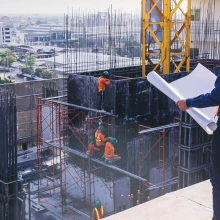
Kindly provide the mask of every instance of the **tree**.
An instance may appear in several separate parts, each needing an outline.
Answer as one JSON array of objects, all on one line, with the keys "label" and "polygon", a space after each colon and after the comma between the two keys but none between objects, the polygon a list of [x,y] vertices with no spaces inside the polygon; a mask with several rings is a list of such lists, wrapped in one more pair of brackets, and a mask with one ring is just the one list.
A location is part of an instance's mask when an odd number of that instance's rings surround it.
[{"label": "tree", "polygon": [[36,58],[33,56],[27,56],[25,60],[26,62],[26,64],[27,66],[32,68],[32,67],[35,63],[36,62]]},{"label": "tree", "polygon": [[51,71],[47,70],[44,70],[42,76],[42,78],[47,79],[51,79],[53,75]]},{"label": "tree", "polygon": [[3,79],[2,80],[0,76],[0,84],[2,84],[7,83],[5,84],[10,83],[14,82],[13,81],[7,78]]},{"label": "tree", "polygon": [[9,50],[2,52],[0,52],[0,65],[5,66],[11,67],[11,64],[16,61],[16,57],[12,55],[12,54],[11,50],[7,49]]},{"label": "tree", "polygon": [[22,73],[31,74],[31,68],[30,67],[22,66],[21,69]]},{"label": "tree", "polygon": [[6,66],[8,62],[8,66],[11,67],[12,63],[13,63],[17,60],[16,59],[14,56],[10,55],[11,56],[6,57]]},{"label": "tree", "polygon": [[40,68],[36,68],[35,72],[35,76],[40,77],[42,77],[42,75],[44,71],[44,70]]},{"label": "tree", "polygon": [[35,71],[35,76],[40,77],[44,79],[51,79],[53,77],[53,73],[49,70],[44,70],[40,68],[37,68]]}]

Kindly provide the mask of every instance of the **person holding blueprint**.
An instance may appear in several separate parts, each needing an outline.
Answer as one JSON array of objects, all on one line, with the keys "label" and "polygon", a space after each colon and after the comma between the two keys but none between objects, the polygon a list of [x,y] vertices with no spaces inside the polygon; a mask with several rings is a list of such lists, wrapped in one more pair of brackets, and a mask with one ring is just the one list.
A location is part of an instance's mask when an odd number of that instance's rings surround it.
[{"label": "person holding blueprint", "polygon": [[176,102],[176,104],[182,111],[186,111],[187,109],[192,107],[201,108],[216,106],[216,113],[212,113],[219,117],[217,123],[217,128],[213,133],[211,147],[210,169],[210,179],[213,189],[213,211],[214,211],[212,220],[220,220],[220,116],[219,106],[220,104],[220,74],[219,74],[215,82],[215,87],[210,93],[204,94],[201,95],[194,98],[183,99]]}]

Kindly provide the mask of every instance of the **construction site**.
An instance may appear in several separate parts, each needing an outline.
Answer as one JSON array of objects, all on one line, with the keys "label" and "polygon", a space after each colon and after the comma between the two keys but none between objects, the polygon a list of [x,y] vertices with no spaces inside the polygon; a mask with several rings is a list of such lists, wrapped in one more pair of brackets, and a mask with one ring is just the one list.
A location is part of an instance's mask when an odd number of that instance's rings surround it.
[{"label": "construction site", "polygon": [[[110,7],[104,12],[73,11],[64,15],[64,31],[65,41],[62,52],[58,55],[47,59],[55,69],[61,71],[63,77],[4,84],[0,84],[0,171],[0,219],[5,220],[42,220],[51,219],[80,220],[93,219],[93,210],[96,200],[100,201],[105,210],[105,217],[112,216],[112,219],[127,219],[112,215],[145,203],[164,195],[209,179],[209,170],[211,138],[188,113],[181,112],[174,102],[149,82],[146,75],[153,70],[169,83],[187,76],[200,63],[216,75],[220,72],[220,40],[219,23],[215,18],[215,1],[208,1],[207,8],[191,7],[192,0],[145,0],[141,3],[142,12],[128,13]],[[117,142],[114,146],[115,153],[121,158],[113,163],[88,153],[91,136],[95,137],[96,132],[101,126],[105,137],[115,138]],[[101,104],[97,92],[99,79],[106,70],[109,74],[110,84],[106,86],[105,99]],[[200,8],[200,20],[195,20],[197,13]],[[19,54],[23,48],[18,49]]]}]

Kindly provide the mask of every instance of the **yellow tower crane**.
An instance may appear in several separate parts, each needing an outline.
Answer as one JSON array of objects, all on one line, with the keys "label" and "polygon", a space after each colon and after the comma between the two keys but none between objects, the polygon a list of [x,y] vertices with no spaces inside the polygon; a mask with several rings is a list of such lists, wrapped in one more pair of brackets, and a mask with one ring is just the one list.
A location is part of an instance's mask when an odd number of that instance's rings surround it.
[{"label": "yellow tower crane", "polygon": [[150,65],[154,71],[165,74],[170,73],[170,66],[172,65],[174,69],[174,72],[179,72],[183,67],[185,71],[190,71],[190,16],[191,0],[142,0],[142,77],[146,76],[146,65]]}]

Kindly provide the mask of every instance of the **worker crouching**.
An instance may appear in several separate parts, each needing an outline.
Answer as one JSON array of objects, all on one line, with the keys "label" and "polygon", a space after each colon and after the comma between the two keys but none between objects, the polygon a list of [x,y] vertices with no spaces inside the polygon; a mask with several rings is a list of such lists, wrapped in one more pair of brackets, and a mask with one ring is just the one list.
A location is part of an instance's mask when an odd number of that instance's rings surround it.
[{"label": "worker crouching", "polygon": [[93,152],[96,154],[93,156],[97,157],[102,158],[104,154],[104,150],[105,144],[109,139],[109,137],[105,138],[104,133],[103,135],[104,128],[103,126],[99,126],[99,127],[95,134],[96,146],[99,150],[100,151]]},{"label": "worker crouching", "polygon": [[113,163],[121,159],[121,157],[116,154],[114,154],[114,145],[118,142],[116,138],[110,138],[110,142],[107,142],[105,146],[105,153],[104,151],[105,162],[109,163]]}]

